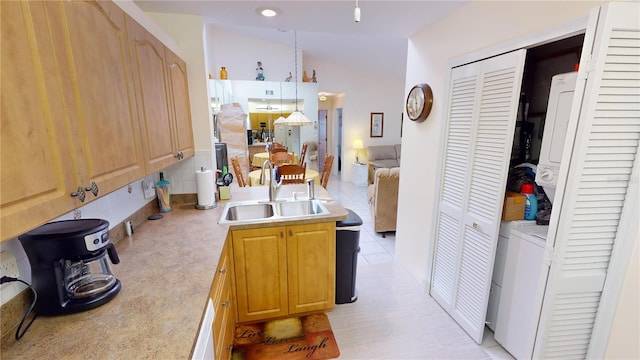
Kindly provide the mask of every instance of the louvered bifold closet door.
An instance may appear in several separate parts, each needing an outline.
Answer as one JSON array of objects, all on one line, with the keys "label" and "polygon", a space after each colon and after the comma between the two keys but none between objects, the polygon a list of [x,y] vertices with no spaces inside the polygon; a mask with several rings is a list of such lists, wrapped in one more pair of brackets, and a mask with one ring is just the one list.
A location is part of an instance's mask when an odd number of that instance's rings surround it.
[{"label": "louvered bifold closet door", "polygon": [[526,50],[520,50],[464,66],[452,70],[446,129],[445,148],[438,208],[436,237],[431,287],[431,294],[477,343],[482,341],[491,279],[514,130]]},{"label": "louvered bifold closet door", "polygon": [[[549,232],[549,241],[555,233],[555,251],[551,257],[551,265],[534,352],[534,358],[589,358],[589,348],[592,341],[592,335],[612,255],[618,242],[634,241],[626,237],[620,226],[620,218],[639,211],[630,208],[629,186],[638,186],[637,178],[633,181],[631,175],[638,163],[637,159],[640,134],[640,3],[612,3],[592,15],[586,35],[577,88],[567,135],[566,148],[573,150],[563,155],[563,161],[559,181]],[[637,227],[637,214],[634,222]]]}]

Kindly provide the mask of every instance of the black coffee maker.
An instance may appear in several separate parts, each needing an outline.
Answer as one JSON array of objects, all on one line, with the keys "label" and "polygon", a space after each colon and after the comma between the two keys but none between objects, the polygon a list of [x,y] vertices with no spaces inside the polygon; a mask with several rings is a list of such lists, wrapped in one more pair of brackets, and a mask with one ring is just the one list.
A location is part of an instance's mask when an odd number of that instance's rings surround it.
[{"label": "black coffee maker", "polygon": [[34,311],[39,315],[60,315],[88,310],[104,304],[114,298],[121,289],[121,284],[112,273],[110,263],[117,264],[119,260],[115,247],[110,243],[108,231],[109,225],[108,221],[100,219],[79,219],[53,222],[41,226],[18,237],[30,262],[32,275],[32,285],[38,295]]}]

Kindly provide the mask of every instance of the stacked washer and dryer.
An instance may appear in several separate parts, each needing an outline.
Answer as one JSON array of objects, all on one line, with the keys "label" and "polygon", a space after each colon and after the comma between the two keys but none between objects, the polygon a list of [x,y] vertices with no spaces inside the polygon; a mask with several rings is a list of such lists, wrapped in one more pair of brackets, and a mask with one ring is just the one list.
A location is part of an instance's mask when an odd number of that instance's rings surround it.
[{"label": "stacked washer and dryer", "polygon": [[[494,332],[494,337],[497,342],[517,359],[530,359],[533,355],[533,350],[550,262],[549,257],[552,251],[552,245],[546,245],[548,225],[536,225],[535,221],[520,220],[502,223],[494,268],[492,288],[487,315],[487,324]],[[543,187],[549,199],[553,203],[571,108],[577,77],[577,71],[553,76],[551,85],[539,161],[535,180],[538,185]]]}]

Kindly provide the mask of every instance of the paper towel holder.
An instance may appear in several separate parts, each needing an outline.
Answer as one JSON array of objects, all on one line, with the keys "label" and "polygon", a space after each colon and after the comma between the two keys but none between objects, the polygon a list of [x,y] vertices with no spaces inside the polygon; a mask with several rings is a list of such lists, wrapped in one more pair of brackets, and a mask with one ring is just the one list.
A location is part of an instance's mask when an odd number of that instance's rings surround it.
[{"label": "paper towel holder", "polygon": [[[195,208],[199,210],[205,210],[212,209],[217,207],[217,204],[215,200],[215,196],[214,194],[213,201],[211,204],[206,204],[204,205],[198,204],[198,200],[196,200]],[[206,170],[205,167],[201,167],[201,171],[203,172]]]}]

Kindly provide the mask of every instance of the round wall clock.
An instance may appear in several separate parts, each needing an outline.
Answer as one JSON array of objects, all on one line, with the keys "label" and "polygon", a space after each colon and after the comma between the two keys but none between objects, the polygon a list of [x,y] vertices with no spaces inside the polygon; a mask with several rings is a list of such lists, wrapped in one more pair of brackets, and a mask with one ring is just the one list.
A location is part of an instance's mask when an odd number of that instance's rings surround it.
[{"label": "round wall clock", "polygon": [[410,120],[418,122],[424,121],[428,116],[431,110],[433,102],[433,94],[429,84],[423,83],[414,86],[408,94],[406,104],[406,111]]}]

